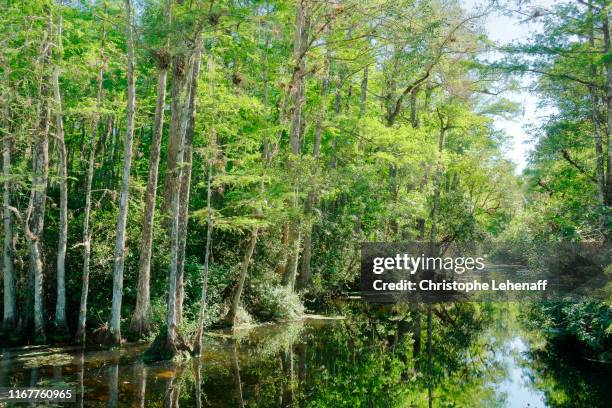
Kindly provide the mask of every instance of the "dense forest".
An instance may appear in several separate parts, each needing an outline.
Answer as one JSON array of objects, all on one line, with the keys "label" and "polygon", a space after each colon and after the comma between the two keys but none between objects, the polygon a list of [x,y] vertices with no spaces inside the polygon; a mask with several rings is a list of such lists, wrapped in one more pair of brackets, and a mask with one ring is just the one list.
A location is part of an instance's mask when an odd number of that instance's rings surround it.
[{"label": "dense forest", "polygon": [[[3,205],[3,300],[2,342],[15,344],[76,341],[119,346],[124,340],[154,339],[152,353],[167,360],[187,350],[200,354],[204,328],[293,319],[359,287],[359,242],[429,241],[436,244],[463,241],[495,241],[520,248],[520,243],[559,241],[606,242],[610,239],[612,191],[612,60],[610,52],[609,3],[605,0],[578,0],[543,9],[516,2],[491,4],[467,11],[456,0],[59,0],[1,1],[0,6],[0,73]],[[541,324],[567,329],[575,340],[604,355],[610,351],[610,301],[535,305],[531,316]],[[519,117],[520,106],[504,97],[527,77],[533,79],[532,90],[554,112],[529,130],[535,145],[521,176],[506,155],[510,138],[493,126],[495,117]],[[502,9],[541,24],[543,30],[529,41],[500,48],[488,39],[481,23],[487,14]]]}]

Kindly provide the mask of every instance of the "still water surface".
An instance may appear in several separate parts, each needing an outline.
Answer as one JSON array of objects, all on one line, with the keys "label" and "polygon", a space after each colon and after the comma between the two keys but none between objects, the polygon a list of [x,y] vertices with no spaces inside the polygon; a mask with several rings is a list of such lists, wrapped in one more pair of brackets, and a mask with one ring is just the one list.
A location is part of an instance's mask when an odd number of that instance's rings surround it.
[{"label": "still water surface", "polygon": [[147,345],[127,345],[121,350],[82,350],[78,348],[37,348],[3,349],[0,361],[0,386],[69,386],[77,392],[77,402],[67,406],[100,407],[367,407],[589,407],[606,406],[607,386],[611,378],[609,368],[572,358],[571,352],[558,350],[544,340],[540,333],[526,330],[520,322],[518,306],[505,304],[463,304],[443,307],[421,305],[417,310],[405,311],[346,304],[333,311],[344,318],[308,318],[300,322],[266,325],[235,333],[213,332],[206,337],[205,353],[200,358],[177,363],[145,363],[140,359]]}]

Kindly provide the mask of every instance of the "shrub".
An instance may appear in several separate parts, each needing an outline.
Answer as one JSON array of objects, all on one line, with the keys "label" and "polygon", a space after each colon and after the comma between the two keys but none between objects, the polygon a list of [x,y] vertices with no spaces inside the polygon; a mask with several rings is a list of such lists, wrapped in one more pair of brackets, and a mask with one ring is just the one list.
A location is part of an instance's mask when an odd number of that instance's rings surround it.
[{"label": "shrub", "polygon": [[612,305],[608,302],[591,300],[575,302],[554,302],[533,304],[528,310],[527,317],[530,327],[544,328],[551,337],[565,339],[587,347],[580,348],[587,354],[602,360],[610,360],[612,343]]},{"label": "shrub", "polygon": [[302,316],[304,312],[304,307],[298,294],[282,286],[275,286],[268,284],[259,284],[254,287],[247,300],[248,308],[257,319],[263,321],[275,321],[296,319]]}]

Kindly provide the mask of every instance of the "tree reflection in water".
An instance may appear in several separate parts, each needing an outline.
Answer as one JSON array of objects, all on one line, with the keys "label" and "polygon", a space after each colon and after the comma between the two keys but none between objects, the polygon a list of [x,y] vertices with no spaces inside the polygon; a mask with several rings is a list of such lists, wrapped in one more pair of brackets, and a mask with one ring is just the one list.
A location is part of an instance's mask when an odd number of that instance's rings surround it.
[{"label": "tree reflection in water", "polygon": [[111,365],[108,370],[108,408],[117,408],[118,404],[118,397],[119,375],[119,365],[117,361],[114,361]]},{"label": "tree reflection in water", "polygon": [[[60,350],[64,359],[53,358],[53,352],[36,354],[41,364],[33,364],[26,350],[3,351],[0,367],[0,383],[19,386],[47,386],[60,383],[70,386],[77,391],[77,406],[98,407],[241,407],[368,407],[513,406],[518,395],[535,406],[604,406],[606,385],[610,374],[592,367],[585,370],[573,369],[563,351],[543,341],[537,332],[527,331],[520,326],[518,306],[505,304],[450,304],[377,306],[360,303],[339,303],[333,312],[344,319],[307,319],[301,322],[262,326],[229,334],[211,333],[206,336],[201,358],[179,363],[170,362],[146,364],[141,361],[143,345],[125,347],[121,350],[102,351]],[[518,340],[526,345],[526,351],[517,351],[511,347]],[[521,373],[520,381],[512,383],[510,373]],[[65,359],[66,354],[72,354],[72,362]]]}]

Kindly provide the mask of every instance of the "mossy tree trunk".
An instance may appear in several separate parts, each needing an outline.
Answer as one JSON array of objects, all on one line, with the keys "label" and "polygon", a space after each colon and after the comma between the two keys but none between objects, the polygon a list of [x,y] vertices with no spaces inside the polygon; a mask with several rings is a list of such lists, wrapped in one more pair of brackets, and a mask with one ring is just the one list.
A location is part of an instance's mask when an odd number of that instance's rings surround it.
[{"label": "mossy tree trunk", "polygon": [[161,145],[163,130],[167,78],[169,63],[169,55],[165,52],[157,52],[157,95],[154,130],[150,150],[150,163],[147,186],[145,194],[145,210],[143,220],[143,227],[141,239],[139,264],[138,287],[136,305],[130,324],[130,333],[136,337],[141,338],[150,332],[151,327],[150,304],[150,277],[154,219]]},{"label": "mossy tree trunk", "polygon": [[3,165],[2,163],[4,181],[3,184],[3,230],[4,234],[3,245],[3,288],[4,288],[2,329],[6,331],[11,331],[16,328],[17,318],[16,286],[14,273],[12,241],[13,239],[13,231],[10,194],[11,188],[11,160],[12,140],[10,132],[10,120],[9,95],[7,91],[3,97],[2,123],[3,153]]},{"label": "mossy tree trunk", "polygon": [[[65,263],[68,231],[67,208],[68,195],[67,176],[67,160],[66,147],[64,137],[64,129],[61,94],[59,84],[60,70],[59,61],[54,65],[53,80],[54,106],[56,125],[56,140],[59,156],[59,189],[60,193],[59,212],[59,229],[57,258],[56,267],[57,279],[56,291],[57,289],[55,316],[54,323],[55,335],[62,337],[68,335],[68,328],[66,318],[66,295],[65,272]],[[59,51],[57,57],[61,62],[62,54],[62,14],[60,9],[58,15],[56,46]]]},{"label": "mossy tree trunk", "polygon": [[[197,356],[201,354],[203,332],[206,309],[208,283],[209,267],[210,252],[212,241],[213,224],[211,202],[211,187],[213,166],[212,165],[212,159],[210,159],[208,167],[207,184],[207,231],[205,251],[205,257],[202,276],[202,286],[199,311],[198,325],[193,346],[193,354]],[[214,145],[214,132],[213,135],[213,140],[210,145]]]},{"label": "mossy tree trunk", "polygon": [[129,186],[132,157],[132,150],[135,122],[135,66],[134,43],[132,25],[132,0],[125,0],[126,12],[127,61],[128,87],[126,130],[126,136],[124,146],[124,155],[121,194],[115,246],[115,256],[113,282],[113,292],[111,318],[109,329],[108,343],[115,345],[121,345],[121,330],[120,325],[123,288],[123,280],[125,249],[125,240],[128,205]]},{"label": "mossy tree trunk", "polygon": [[43,314],[43,280],[44,274],[41,249],[41,244],[44,222],[49,165],[48,149],[49,143],[48,139],[51,117],[50,93],[49,88],[50,82],[49,67],[53,21],[51,12],[49,15],[46,36],[42,43],[40,68],[42,72],[39,90],[39,104],[38,108],[39,122],[32,150],[32,179],[31,192],[25,222],[25,233],[29,248],[30,268],[33,278],[33,292],[34,330],[35,342],[42,342],[46,341],[45,330],[45,320]]},{"label": "mossy tree trunk", "polygon": [[188,104],[189,108],[189,116],[187,126],[185,132],[185,146],[183,167],[180,184],[179,201],[180,201],[179,218],[179,235],[177,269],[177,296],[176,307],[177,323],[181,323],[183,316],[184,288],[185,248],[186,249],[189,215],[189,205],[193,158],[193,140],[196,114],[197,110],[196,102],[197,100],[197,88],[200,67],[201,53],[199,47],[195,53],[192,71],[192,78],[190,87]]},{"label": "mossy tree trunk", "polygon": [[[310,23],[305,0],[298,0],[296,8],[295,30],[294,41],[294,55],[295,65],[294,70],[296,70],[295,81],[291,90],[292,111],[290,121],[290,135],[289,140],[291,155],[288,165],[293,178],[291,182],[294,193],[293,208],[299,207],[299,197],[298,192],[300,188],[297,178],[301,152],[301,142],[303,130],[303,108],[305,101],[306,54],[308,47],[308,27]],[[298,215],[294,215],[289,223],[288,240],[288,255],[287,266],[283,278],[283,284],[293,291],[299,264],[299,256],[301,244],[301,223]]]},{"label": "mossy tree trunk", "polygon": [[92,205],[92,188],[95,164],[96,142],[100,117],[99,110],[101,105],[103,85],[103,80],[104,70],[100,66],[97,77],[97,83],[98,89],[97,94],[96,109],[92,123],[92,134],[90,142],[89,151],[85,197],[85,205],[83,219],[83,257],[82,280],[81,294],[78,320],[75,341],[83,343],[85,340],[87,313],[87,303],[89,288],[90,260],[91,256],[91,234],[89,225]]}]

